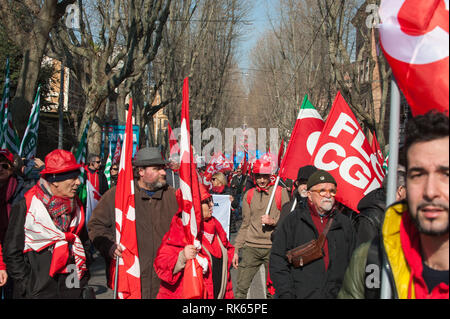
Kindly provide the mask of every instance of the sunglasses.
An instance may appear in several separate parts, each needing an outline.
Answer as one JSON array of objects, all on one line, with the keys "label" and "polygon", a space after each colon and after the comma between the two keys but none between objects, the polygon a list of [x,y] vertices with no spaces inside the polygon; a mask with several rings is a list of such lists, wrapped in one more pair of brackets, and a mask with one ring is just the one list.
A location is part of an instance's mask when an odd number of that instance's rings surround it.
[{"label": "sunglasses", "polygon": [[101,160],[97,160],[99,161],[94,161],[91,163],[95,163],[100,164],[101,162]]},{"label": "sunglasses", "polygon": [[116,171],[120,169],[112,167],[111,170],[112,170]]},{"label": "sunglasses", "polygon": [[11,165],[7,163],[1,163],[0,165],[3,169],[7,170],[11,168]]}]

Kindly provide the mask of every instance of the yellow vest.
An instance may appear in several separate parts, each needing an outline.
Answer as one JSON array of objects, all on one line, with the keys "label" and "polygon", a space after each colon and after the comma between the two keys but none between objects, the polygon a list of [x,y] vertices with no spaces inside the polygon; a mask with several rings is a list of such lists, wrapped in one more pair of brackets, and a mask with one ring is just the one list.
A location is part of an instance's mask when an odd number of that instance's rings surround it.
[{"label": "yellow vest", "polygon": [[[391,269],[393,275],[398,296],[401,299],[408,299],[408,288],[412,279],[410,266],[408,265],[402,249],[400,237],[400,227],[403,213],[407,213],[407,207],[406,203],[395,203],[387,209],[382,229],[383,243]],[[411,298],[415,299],[414,283],[411,283]]]}]

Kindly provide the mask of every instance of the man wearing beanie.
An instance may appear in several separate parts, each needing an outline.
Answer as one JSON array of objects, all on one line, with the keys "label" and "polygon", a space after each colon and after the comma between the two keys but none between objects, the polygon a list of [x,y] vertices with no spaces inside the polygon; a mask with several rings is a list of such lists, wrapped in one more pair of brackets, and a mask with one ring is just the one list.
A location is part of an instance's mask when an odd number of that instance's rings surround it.
[{"label": "man wearing beanie", "polygon": [[87,233],[84,226],[85,216],[83,207],[77,196],[77,190],[80,183],[78,178],[81,165],[77,164],[74,155],[68,151],[58,149],[49,153],[45,159],[45,169],[41,171],[41,177],[37,184],[25,194],[25,199],[12,207],[10,221],[4,242],[4,259],[10,276],[13,280],[14,298],[34,298],[53,299],[68,298],[73,299],[82,298],[89,279],[86,260],[89,243]]},{"label": "man wearing beanie", "polygon": [[[276,298],[319,299],[335,299],[341,286],[345,271],[354,249],[356,239],[350,218],[341,213],[343,206],[336,202],[335,197],[338,185],[332,175],[323,170],[318,170],[309,177],[307,184],[307,204],[304,208],[299,206],[278,225],[277,233],[274,240],[270,257],[270,274],[276,293]],[[318,239],[323,232],[324,241],[316,243],[322,252],[322,256],[317,256],[312,260],[308,260],[304,263],[295,264],[286,257],[287,252],[297,247]]]}]

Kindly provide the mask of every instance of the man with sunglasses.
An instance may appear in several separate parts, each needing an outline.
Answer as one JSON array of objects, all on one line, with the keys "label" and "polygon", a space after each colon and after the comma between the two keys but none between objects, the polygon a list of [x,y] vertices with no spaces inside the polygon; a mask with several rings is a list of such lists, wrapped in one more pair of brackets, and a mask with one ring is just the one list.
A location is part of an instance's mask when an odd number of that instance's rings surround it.
[{"label": "man with sunglasses", "polygon": [[107,179],[104,173],[100,170],[101,164],[101,160],[99,156],[95,154],[88,154],[88,164],[86,168],[87,179],[91,182],[92,186],[98,191],[101,196],[108,190],[108,184]]},{"label": "man with sunglasses", "polygon": [[[307,298],[320,299],[332,299],[336,297],[341,286],[345,271],[354,249],[356,239],[350,218],[340,212],[341,206],[335,199],[337,184],[332,175],[323,170],[318,170],[309,177],[307,184],[307,203],[306,207],[297,206],[294,212],[285,217],[279,226],[272,247],[269,264],[270,274],[276,293],[277,298],[291,298],[303,299]],[[321,248],[323,256],[303,265],[297,267],[289,262],[286,253],[290,250],[307,243],[314,239],[318,239],[320,234],[325,233],[326,227],[328,232]]]},{"label": "man with sunglasses", "polygon": [[[172,218],[178,209],[177,201],[174,189],[167,184],[165,171],[168,161],[164,160],[158,148],[147,147],[139,150],[132,162],[134,171],[136,231],[141,277],[141,293],[142,299],[156,298],[160,285],[160,281],[153,268],[154,258],[164,236],[169,229]],[[107,276],[111,280],[109,272],[111,260],[122,254],[121,248],[116,245],[115,212],[115,198],[116,186],[112,188],[104,194],[94,210],[91,218],[88,223],[89,238],[105,259]]]}]

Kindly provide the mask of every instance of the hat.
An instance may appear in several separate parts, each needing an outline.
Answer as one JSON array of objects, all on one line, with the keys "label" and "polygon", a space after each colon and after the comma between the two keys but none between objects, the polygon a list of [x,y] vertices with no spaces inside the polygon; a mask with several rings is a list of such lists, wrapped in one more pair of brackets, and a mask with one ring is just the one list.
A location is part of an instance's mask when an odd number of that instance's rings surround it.
[{"label": "hat", "polygon": [[271,175],[272,173],[272,165],[270,161],[262,160],[263,159],[259,159],[254,162],[252,172],[255,174]]},{"label": "hat", "polygon": [[169,163],[169,161],[163,159],[161,153],[159,149],[155,147],[145,147],[147,148],[143,148],[138,151],[135,158],[132,162],[133,165],[137,167],[142,167],[156,165],[164,165]]},{"label": "hat", "polygon": [[308,190],[312,187],[318,184],[325,183],[331,183],[337,186],[337,182],[336,181],[331,174],[326,171],[322,170],[318,170],[310,176],[307,183],[307,188]]},{"label": "hat", "polygon": [[13,164],[14,160],[14,157],[12,153],[7,149],[0,149],[0,155],[5,157],[10,163],[11,164]]},{"label": "hat", "polygon": [[312,174],[318,170],[315,166],[311,165],[305,165],[307,166],[300,167],[298,171],[297,180],[298,181],[302,181],[307,182],[309,178]]},{"label": "hat", "polygon": [[41,176],[46,175],[53,174],[57,174],[69,172],[77,170],[83,166],[76,162],[75,156],[71,152],[64,150],[60,149],[56,149],[48,154],[45,158],[45,168],[40,172]]},{"label": "hat", "polygon": [[200,183],[199,182],[200,195],[201,201],[203,201],[211,197],[212,196],[207,189],[204,184]]}]

